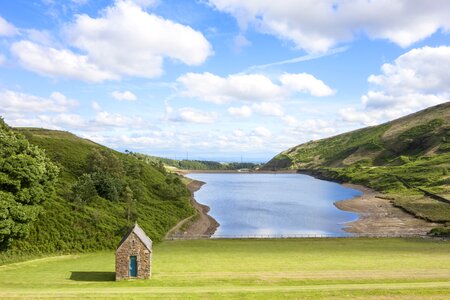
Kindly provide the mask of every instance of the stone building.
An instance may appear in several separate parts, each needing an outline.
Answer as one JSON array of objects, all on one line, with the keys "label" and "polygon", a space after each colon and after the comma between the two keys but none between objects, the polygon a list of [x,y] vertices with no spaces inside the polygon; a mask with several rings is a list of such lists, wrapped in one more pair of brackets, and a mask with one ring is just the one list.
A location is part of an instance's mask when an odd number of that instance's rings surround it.
[{"label": "stone building", "polygon": [[116,280],[129,279],[131,278],[146,279],[151,277],[152,253],[152,241],[145,233],[141,227],[136,223],[122,239],[116,251]]}]

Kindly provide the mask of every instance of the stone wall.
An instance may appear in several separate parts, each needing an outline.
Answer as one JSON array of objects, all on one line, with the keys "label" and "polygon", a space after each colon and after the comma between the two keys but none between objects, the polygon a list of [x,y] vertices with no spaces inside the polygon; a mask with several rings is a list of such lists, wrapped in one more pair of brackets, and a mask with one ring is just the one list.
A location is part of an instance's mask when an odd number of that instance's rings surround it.
[{"label": "stone wall", "polygon": [[116,280],[129,279],[129,264],[130,256],[136,256],[137,260],[137,277],[131,277],[133,278],[146,279],[151,277],[151,253],[136,235],[133,231],[128,237],[116,251]]}]

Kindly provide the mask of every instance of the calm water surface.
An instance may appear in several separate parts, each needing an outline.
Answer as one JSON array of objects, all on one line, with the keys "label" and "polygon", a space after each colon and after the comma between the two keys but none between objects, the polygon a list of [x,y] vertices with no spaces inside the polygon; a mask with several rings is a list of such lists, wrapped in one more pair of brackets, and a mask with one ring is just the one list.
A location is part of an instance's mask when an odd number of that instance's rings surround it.
[{"label": "calm water surface", "polygon": [[348,235],[342,229],[344,223],[357,219],[357,215],[337,209],[333,204],[337,201],[351,198],[361,195],[360,191],[348,188],[335,183],[316,179],[309,176],[298,174],[265,174],[227,173],[223,174],[201,173],[194,173],[187,176],[207,183],[195,194],[196,201],[208,205],[211,209],[209,214],[221,224],[215,235],[275,235],[298,234],[325,234]]}]

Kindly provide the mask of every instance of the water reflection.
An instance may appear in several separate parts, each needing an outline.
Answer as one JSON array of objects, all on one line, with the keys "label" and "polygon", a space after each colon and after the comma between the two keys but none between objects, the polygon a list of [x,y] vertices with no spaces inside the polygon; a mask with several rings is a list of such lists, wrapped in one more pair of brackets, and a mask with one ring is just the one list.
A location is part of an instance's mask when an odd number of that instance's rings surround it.
[{"label": "water reflection", "polygon": [[361,192],[353,189],[347,188],[335,183],[319,180],[309,176],[297,174],[227,174],[195,173],[187,176],[207,183],[195,194],[196,200],[211,207],[210,214],[221,224],[215,235],[253,235],[326,234],[348,235],[342,229],[342,224],[356,219],[357,215],[337,209],[333,204],[336,201],[352,198],[361,194]]}]

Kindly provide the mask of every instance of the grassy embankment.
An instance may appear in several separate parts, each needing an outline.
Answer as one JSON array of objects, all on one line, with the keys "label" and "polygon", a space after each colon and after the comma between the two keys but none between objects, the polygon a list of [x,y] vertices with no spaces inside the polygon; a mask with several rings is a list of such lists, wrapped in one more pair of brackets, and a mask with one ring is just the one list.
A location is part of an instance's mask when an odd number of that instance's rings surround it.
[{"label": "grassy embankment", "polygon": [[279,169],[285,168],[296,169],[302,169],[315,175],[327,179],[364,185],[387,194],[394,204],[421,218],[449,225],[450,219],[450,204],[432,198],[425,195],[424,191],[433,193],[444,198],[450,199],[450,103],[445,103],[381,125],[365,128],[333,137],[306,143],[287,150],[279,154],[268,163],[264,168]]},{"label": "grassy embankment", "polygon": [[104,252],[56,257],[0,266],[0,297],[11,297],[26,298],[30,297],[61,298],[71,297],[96,298],[110,297],[127,298],[244,298],[335,298],[412,299],[423,298],[444,299],[450,297],[450,242],[416,239],[295,239],[273,240],[209,240],[167,241],[157,245],[154,249],[153,276],[152,280],[114,282],[114,252]]},{"label": "grassy embankment", "polygon": [[[190,193],[177,175],[167,173],[164,168],[156,164],[146,163],[130,155],[117,152],[95,143],[66,132],[41,129],[20,128],[15,130],[25,135],[30,142],[45,150],[48,157],[60,167],[60,173],[56,189],[56,195],[49,195],[43,204],[43,209],[38,219],[34,224],[29,237],[13,241],[7,252],[0,252],[0,265],[6,262],[21,260],[51,253],[62,253],[96,251],[114,249],[130,225],[136,220],[154,241],[160,241],[168,230],[181,220],[195,213],[189,202]],[[92,194],[79,198],[80,194],[92,193],[78,182],[84,173],[97,180],[98,185]],[[97,172],[93,172],[92,165],[103,160],[103,165],[97,166]],[[79,188],[74,192],[74,186],[78,183]],[[93,154],[97,155],[92,159]]]}]

